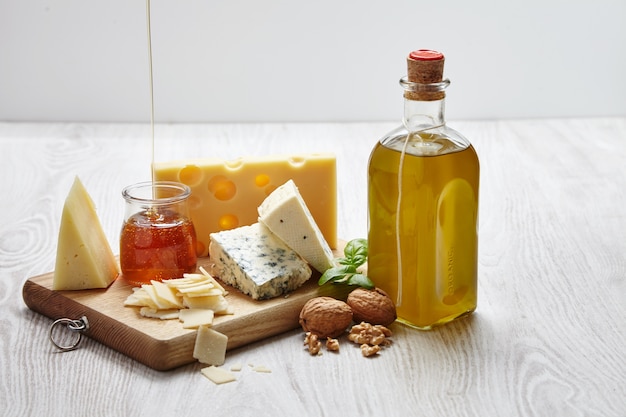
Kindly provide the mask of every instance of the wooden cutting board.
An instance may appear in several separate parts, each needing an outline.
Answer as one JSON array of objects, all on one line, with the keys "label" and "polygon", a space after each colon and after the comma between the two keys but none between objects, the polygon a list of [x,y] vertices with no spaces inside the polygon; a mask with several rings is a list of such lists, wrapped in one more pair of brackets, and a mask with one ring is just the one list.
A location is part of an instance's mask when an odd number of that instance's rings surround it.
[{"label": "wooden cutting board", "polygon": [[[100,290],[52,291],[53,272],[29,278],[23,286],[23,298],[29,308],[54,320],[61,318],[78,319],[86,315],[90,328],[83,334],[154,369],[163,371],[194,362],[193,351],[197,330],[184,329],[178,320],[163,320],[142,317],[137,307],[124,307],[123,302],[132,292],[132,287],[121,278],[115,280],[109,288]],[[216,316],[212,328],[228,336],[228,350],[267,338],[299,327],[299,313],[306,301],[316,296],[327,295],[344,300],[348,290],[342,286],[327,285],[320,287],[316,284],[320,274],[314,274],[304,286],[286,296],[260,301],[256,301],[236,289],[225,286],[228,291],[227,300],[234,310],[234,315]],[[197,266],[206,266],[209,258],[200,258]]]}]

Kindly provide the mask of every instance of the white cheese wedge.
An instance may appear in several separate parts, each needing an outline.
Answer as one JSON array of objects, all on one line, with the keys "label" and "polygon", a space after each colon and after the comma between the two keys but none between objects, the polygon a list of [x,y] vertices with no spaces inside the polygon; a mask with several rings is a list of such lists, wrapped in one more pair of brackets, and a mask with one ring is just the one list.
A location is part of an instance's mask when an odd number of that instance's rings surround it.
[{"label": "white cheese wedge", "polygon": [[228,339],[227,336],[212,329],[207,326],[199,326],[194,347],[193,357],[202,363],[210,365],[221,365],[225,362],[225,358]]},{"label": "white cheese wedge", "polygon": [[216,384],[221,384],[236,381],[235,375],[221,368],[214,366],[209,366],[201,369],[201,373],[207,378]]},{"label": "white cheese wedge", "polygon": [[52,286],[53,290],[79,290],[99,288],[107,288],[119,275],[118,265],[106,237],[95,209],[95,205],[80,180],[76,177],[64,204],[59,232],[55,268]]},{"label": "white cheese wedge", "polygon": [[297,289],[309,279],[312,273],[307,263],[295,252],[273,234],[262,223],[256,223],[252,225],[211,234],[211,241],[209,251],[211,259],[214,264],[213,271],[223,282],[237,288],[254,299],[269,299]]},{"label": "white cheese wedge", "polygon": [[325,239],[293,181],[289,180],[271,193],[258,208],[259,221],[266,225],[271,231],[296,252],[314,268],[321,273],[334,266],[334,254]]}]

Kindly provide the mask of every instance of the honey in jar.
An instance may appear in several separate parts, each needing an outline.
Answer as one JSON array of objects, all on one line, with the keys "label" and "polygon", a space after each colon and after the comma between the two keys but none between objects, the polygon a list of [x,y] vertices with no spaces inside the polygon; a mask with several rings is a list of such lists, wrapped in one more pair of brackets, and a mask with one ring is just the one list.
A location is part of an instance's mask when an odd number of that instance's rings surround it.
[{"label": "honey in jar", "polygon": [[195,230],[192,221],[188,215],[187,200],[190,194],[189,187],[183,184],[162,181],[160,182],[146,182],[126,187],[122,193],[126,203],[126,213],[120,239],[120,265],[124,279],[131,285],[138,286],[148,283],[152,280],[160,281],[164,279],[181,278],[183,274],[195,272],[197,263],[197,247]]}]

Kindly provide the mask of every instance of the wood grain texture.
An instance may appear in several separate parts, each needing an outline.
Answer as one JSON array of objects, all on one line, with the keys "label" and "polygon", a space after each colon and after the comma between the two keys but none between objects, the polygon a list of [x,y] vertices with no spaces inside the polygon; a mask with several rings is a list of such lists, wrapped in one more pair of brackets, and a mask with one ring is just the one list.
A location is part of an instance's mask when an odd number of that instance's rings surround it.
[{"label": "wood grain texture", "polygon": [[[79,350],[58,354],[47,340],[51,319],[27,309],[20,294],[27,279],[53,270],[61,208],[74,176],[79,175],[96,203],[108,239],[116,243],[123,216],[122,186],[149,178],[150,151],[149,126],[116,124],[0,124],[0,367],[0,410],[6,416],[73,415],[108,416],[167,415],[212,416],[370,416],[384,414],[392,416],[626,416],[626,191],[626,118],[480,121],[450,123],[472,140],[481,160],[481,178],[478,309],[474,315],[429,332],[419,332],[394,323],[394,344],[374,359],[364,359],[357,348],[342,340],[340,353],[311,357],[302,346],[303,333],[297,329],[228,352],[226,365],[244,363],[237,382],[217,387],[199,374],[200,365],[194,363],[161,373],[87,337]],[[249,154],[327,151],[338,154],[338,235],[345,239],[367,236],[366,173],[368,155],[376,140],[394,126],[389,123],[333,124],[157,125],[157,159],[210,155],[232,157]],[[248,363],[268,365],[272,374],[253,373]]]},{"label": "wood grain texture", "polygon": [[[54,272],[29,278],[25,283],[22,292],[25,304],[31,309],[54,320],[61,318],[77,319],[86,316],[90,328],[83,334],[154,369],[163,371],[194,362],[193,353],[196,336],[196,330],[184,329],[179,320],[148,319],[139,315],[139,308],[125,307],[123,303],[132,292],[132,287],[121,276],[105,289],[73,291],[53,291],[52,286]],[[319,273],[315,273],[303,286],[287,295],[260,301],[254,300],[232,287],[222,284],[228,293],[226,298],[234,314],[216,316],[212,328],[228,337],[227,350],[231,350],[299,327],[299,313],[306,302],[313,297],[328,296],[345,300],[348,291],[345,287],[329,285],[318,287]],[[201,258],[198,265],[207,267],[209,258]]]}]

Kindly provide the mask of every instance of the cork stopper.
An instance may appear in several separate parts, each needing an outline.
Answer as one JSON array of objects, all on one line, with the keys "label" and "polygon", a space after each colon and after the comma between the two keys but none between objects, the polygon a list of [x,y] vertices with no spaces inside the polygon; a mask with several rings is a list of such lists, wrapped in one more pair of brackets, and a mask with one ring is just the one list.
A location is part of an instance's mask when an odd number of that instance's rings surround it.
[{"label": "cork stopper", "polygon": [[437,51],[421,49],[411,52],[407,58],[407,80],[411,83],[416,83],[420,84],[406,90],[404,94],[405,98],[412,100],[428,101],[439,100],[445,98],[445,92],[440,89],[429,87],[426,85],[440,83],[443,81],[444,55]]}]

